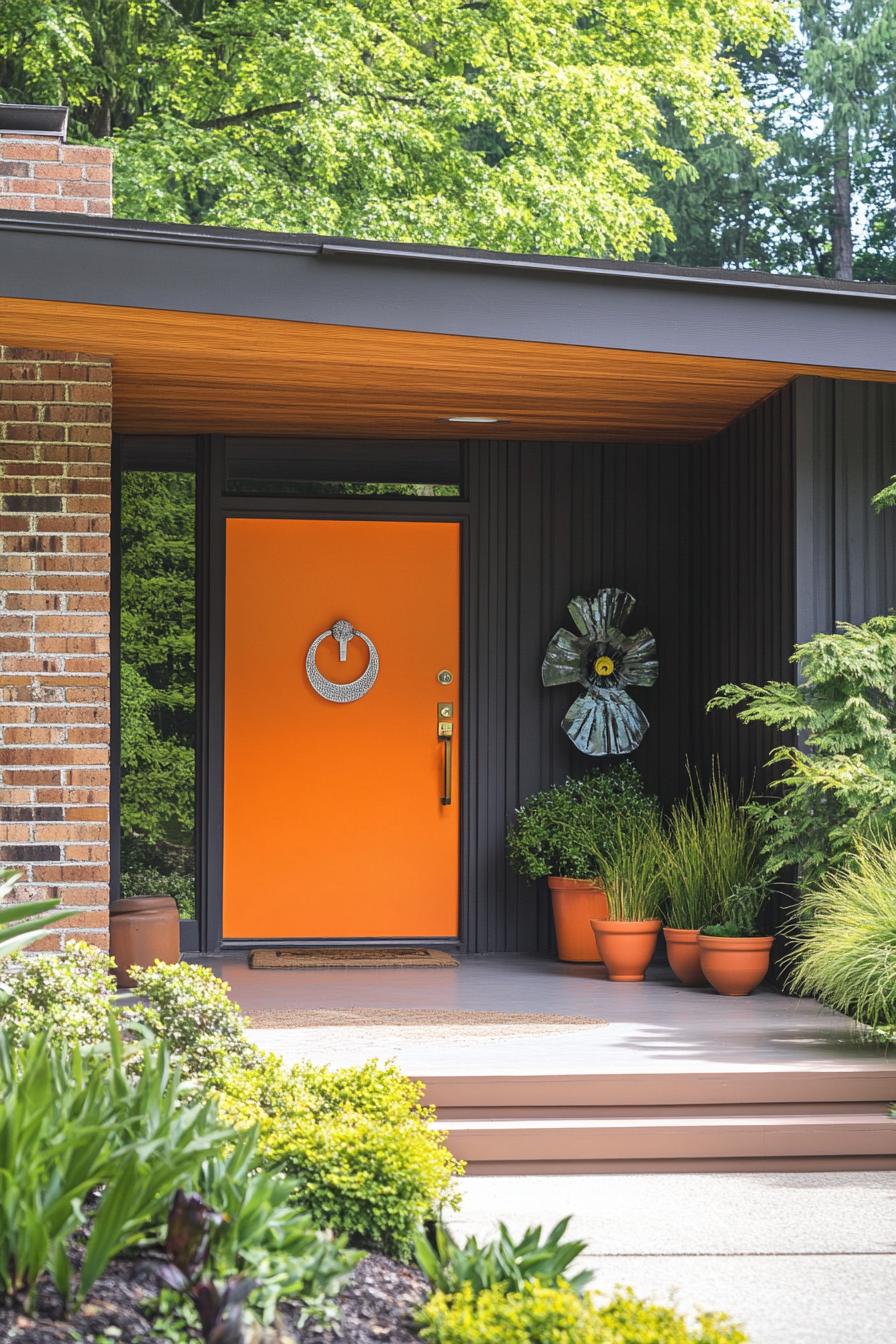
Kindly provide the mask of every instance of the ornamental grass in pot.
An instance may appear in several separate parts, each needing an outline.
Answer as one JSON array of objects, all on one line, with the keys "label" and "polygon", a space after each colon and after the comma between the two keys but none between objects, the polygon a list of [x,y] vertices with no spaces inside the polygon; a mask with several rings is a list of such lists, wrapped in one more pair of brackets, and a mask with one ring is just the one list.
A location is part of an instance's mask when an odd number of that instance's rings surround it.
[{"label": "ornamental grass in pot", "polygon": [[760,860],[755,828],[744,799],[735,797],[714,760],[708,785],[704,786],[691,772],[688,796],[670,810],[663,843],[665,939],[670,967],[680,982],[687,986],[701,986],[707,983],[701,967],[697,932],[704,926],[723,921],[726,894],[755,878]]},{"label": "ornamental grass in pot", "polygon": [[701,928],[698,939],[701,968],[707,980],[721,994],[727,996],[744,996],[752,992],[767,975],[774,938],[759,931],[758,920],[767,898],[766,888],[757,880],[754,884],[734,886],[724,903],[724,917],[721,922]]},{"label": "ornamental grass in pot", "polygon": [[601,855],[610,847],[618,827],[635,828],[643,821],[656,819],[659,803],[645,792],[641,778],[633,764],[626,762],[592,771],[581,778],[571,778],[529,797],[517,810],[507,836],[506,848],[509,865],[529,881],[546,877],[551,896],[559,960],[566,962],[597,962],[601,959],[591,929],[591,919],[606,917],[608,909],[601,872]]},{"label": "ornamental grass in pot", "polygon": [[658,819],[654,818],[635,829],[618,826],[612,847],[607,852],[603,862],[604,882],[608,904],[608,917],[592,919],[591,924],[601,958],[605,962],[610,980],[624,982],[642,981],[654,953],[661,924],[660,914],[663,890],[663,838]]}]

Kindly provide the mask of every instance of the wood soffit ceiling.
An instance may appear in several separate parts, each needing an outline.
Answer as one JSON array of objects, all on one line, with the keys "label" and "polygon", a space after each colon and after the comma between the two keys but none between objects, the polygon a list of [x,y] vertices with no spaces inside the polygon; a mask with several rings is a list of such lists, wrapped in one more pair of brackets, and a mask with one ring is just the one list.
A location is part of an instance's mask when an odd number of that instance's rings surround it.
[{"label": "wood soffit ceiling", "polygon": [[[236,433],[335,436],[490,438],[675,442],[706,438],[801,373],[896,382],[896,375],[814,366],[293,322],[270,319],[6,298],[0,300],[0,341],[7,345],[109,354],[114,360],[114,424],[123,433]],[[502,423],[470,427],[446,422],[450,415],[495,415]]]}]

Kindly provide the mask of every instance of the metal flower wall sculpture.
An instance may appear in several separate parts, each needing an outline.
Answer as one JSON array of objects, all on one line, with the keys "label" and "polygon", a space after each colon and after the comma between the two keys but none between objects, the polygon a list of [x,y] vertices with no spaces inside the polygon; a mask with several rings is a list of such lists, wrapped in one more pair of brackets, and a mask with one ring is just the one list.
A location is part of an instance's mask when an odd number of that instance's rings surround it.
[{"label": "metal flower wall sculpture", "polygon": [[544,686],[577,683],[585,688],[568,710],[561,725],[580,752],[594,756],[630,754],[640,743],[649,724],[642,710],[627,693],[626,686],[652,686],[658,675],[655,639],[649,630],[643,629],[628,637],[621,628],[635,606],[635,599],[622,589],[606,588],[592,598],[576,597],[567,606],[579,634],[560,628],[551,639],[541,668]]}]

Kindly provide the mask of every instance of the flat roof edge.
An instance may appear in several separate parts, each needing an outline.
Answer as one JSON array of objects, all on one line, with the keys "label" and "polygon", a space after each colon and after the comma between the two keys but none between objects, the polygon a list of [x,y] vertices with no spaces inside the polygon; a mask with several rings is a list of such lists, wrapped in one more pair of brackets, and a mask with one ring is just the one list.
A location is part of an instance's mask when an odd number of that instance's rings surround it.
[{"label": "flat roof edge", "polygon": [[237,229],[101,217],[57,215],[50,212],[8,211],[0,212],[0,232],[44,233],[101,240],[154,243],[202,248],[317,256],[323,259],[358,259],[389,262],[404,261],[427,265],[477,267],[624,284],[639,283],[793,296],[879,303],[896,301],[896,286],[857,281],[837,281],[818,277],[680,267],[659,263],[498,252],[476,249]]}]

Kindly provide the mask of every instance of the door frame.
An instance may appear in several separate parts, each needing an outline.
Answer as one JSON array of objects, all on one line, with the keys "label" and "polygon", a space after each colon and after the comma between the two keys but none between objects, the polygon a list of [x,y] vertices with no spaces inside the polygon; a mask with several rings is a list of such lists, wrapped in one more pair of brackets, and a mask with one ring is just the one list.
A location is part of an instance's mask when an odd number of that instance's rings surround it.
[{"label": "door frame", "polygon": [[[464,747],[464,725],[468,722],[472,666],[466,622],[471,600],[470,527],[471,506],[468,499],[382,499],[375,497],[317,498],[247,497],[224,494],[224,440],[218,436],[208,436],[200,442],[202,502],[198,517],[199,549],[204,558],[197,615],[198,769],[197,906],[200,948],[207,953],[241,951],[251,947],[336,945],[349,946],[387,946],[416,945],[423,941],[434,946],[459,947],[465,943],[466,848],[474,783],[470,766],[474,755]],[[224,676],[226,572],[226,523],[229,518],[311,520],[447,522],[460,524],[460,724],[460,777],[458,935],[450,938],[223,939],[224,744]]]}]

